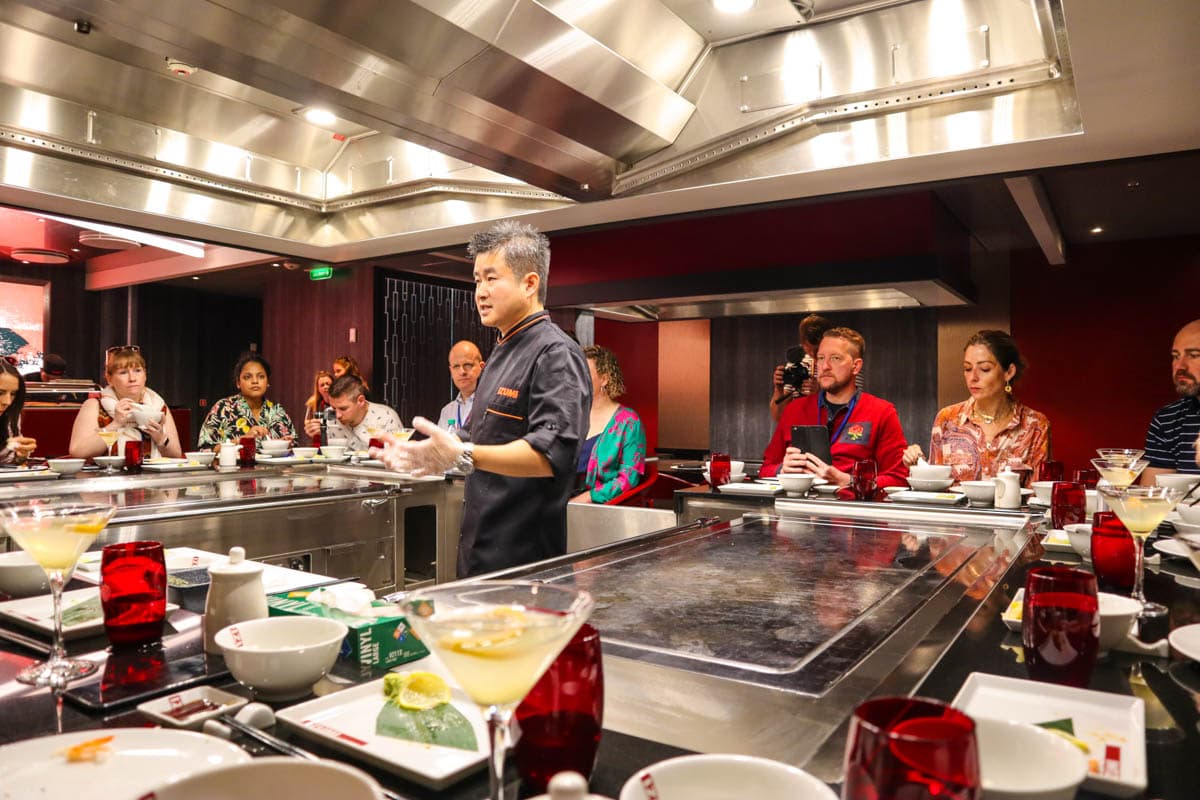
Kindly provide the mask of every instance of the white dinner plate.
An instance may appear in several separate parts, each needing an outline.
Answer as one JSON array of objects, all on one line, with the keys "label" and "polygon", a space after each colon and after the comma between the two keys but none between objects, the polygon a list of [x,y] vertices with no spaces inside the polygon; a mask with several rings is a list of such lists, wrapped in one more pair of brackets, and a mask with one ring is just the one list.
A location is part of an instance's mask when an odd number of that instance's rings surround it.
[{"label": "white dinner plate", "polygon": [[[138,800],[157,787],[209,769],[250,761],[250,756],[240,748],[219,738],[186,731],[155,728],[113,728],[88,730],[30,739],[0,747],[0,800],[28,800],[32,798],[103,798],[107,800]],[[67,748],[111,735],[105,757],[95,762],[67,763],[61,752]]]},{"label": "white dinner plate", "polygon": [[941,505],[961,505],[966,498],[963,494],[952,492],[929,492],[909,490],[892,493],[889,497],[891,501],[901,503],[911,503]]},{"label": "white dinner plate", "polygon": [[381,468],[388,469],[387,465],[382,460],[365,458],[358,461],[356,466],[364,467]]},{"label": "white dinner plate", "polygon": [[185,459],[166,459],[160,461],[150,462],[146,462],[142,465],[143,470],[154,472],[177,472],[207,470],[212,466],[196,462],[192,462]]},{"label": "white dinner plate", "polygon": [[1191,560],[1191,552],[1187,545],[1174,539],[1160,539],[1152,542],[1152,547],[1159,552],[1167,556]]},{"label": "white dinner plate", "polygon": [[343,463],[348,460],[349,460],[350,456],[345,454],[340,457],[336,458],[319,453],[309,459],[313,463]]},{"label": "white dinner plate", "polygon": [[1178,627],[1172,631],[1168,638],[1170,646],[1180,654],[1193,661],[1200,662],[1200,623]]},{"label": "white dinner plate", "polygon": [[277,720],[301,736],[316,740],[334,749],[393,773],[435,789],[441,789],[485,765],[488,743],[487,727],[479,707],[455,683],[443,665],[433,656],[405,665],[397,671],[425,670],[442,675],[451,687],[451,702],[470,722],[475,733],[477,751],[417,743],[375,734],[376,719],[385,702],[382,690],[383,679],[363,684],[289,707],[275,713]]},{"label": "white dinner plate", "polygon": [[[64,614],[63,639],[68,640],[104,633],[103,612],[100,603],[100,590],[98,586],[94,586],[62,593],[62,606]],[[53,622],[52,599],[50,594],[0,602],[0,617],[48,636],[53,636]],[[83,618],[69,625],[70,610],[87,608],[77,613],[83,613]],[[167,612],[178,610],[179,606],[167,602]]]},{"label": "white dinner plate", "polygon": [[260,461],[267,462],[273,465],[289,465],[310,463],[314,457],[307,457],[291,455],[283,456],[273,456],[265,454],[260,454],[256,456],[256,460]]},{"label": "white dinner plate", "polygon": [[738,495],[768,496],[778,494],[784,490],[779,483],[762,483],[740,482],[725,484],[716,488],[723,494]]},{"label": "white dinner plate", "polygon": [[968,676],[952,705],[973,717],[1031,723],[1035,724],[1071,718],[1075,737],[1088,744],[1089,772],[1083,783],[1084,788],[1107,795],[1124,798],[1136,796],[1145,790],[1147,783],[1144,703],[1140,698],[1105,692],[1100,692],[975,672]]},{"label": "white dinner plate", "polygon": [[0,469],[0,482],[13,482],[57,479],[61,474],[53,471],[45,466],[38,466],[29,468]]}]

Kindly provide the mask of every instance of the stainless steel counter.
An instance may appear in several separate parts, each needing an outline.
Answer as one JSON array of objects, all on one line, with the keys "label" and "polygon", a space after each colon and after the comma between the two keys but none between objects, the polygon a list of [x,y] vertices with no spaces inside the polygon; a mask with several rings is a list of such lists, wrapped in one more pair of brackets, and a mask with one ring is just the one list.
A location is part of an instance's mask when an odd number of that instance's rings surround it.
[{"label": "stainless steel counter", "polygon": [[784,516],[748,515],[741,520],[686,526],[617,543],[502,574],[579,585],[598,598],[593,620],[604,635],[606,683],[606,728],[701,752],[738,752],[769,757],[802,766],[828,782],[840,779],[841,731],[853,707],[875,692],[909,692],[923,677],[1009,567],[1031,532],[1030,519],[1023,514],[998,514],[986,519],[915,511],[890,520],[856,516],[856,504],[834,503],[832,509],[806,504]]}]

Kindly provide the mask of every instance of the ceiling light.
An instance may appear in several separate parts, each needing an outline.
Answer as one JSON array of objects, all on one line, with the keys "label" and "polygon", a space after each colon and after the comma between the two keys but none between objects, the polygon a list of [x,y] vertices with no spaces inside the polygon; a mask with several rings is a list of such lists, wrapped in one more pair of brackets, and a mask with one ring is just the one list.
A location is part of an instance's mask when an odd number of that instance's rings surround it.
[{"label": "ceiling light", "polygon": [[1134,178],[1127,181],[1126,186],[1128,188],[1139,188],[1141,185],[1141,180]]},{"label": "ceiling light", "polygon": [[54,264],[61,264],[69,262],[70,258],[67,254],[60,251],[38,248],[16,248],[11,251],[11,257],[19,260],[23,263]]},{"label": "ceiling light", "polygon": [[195,281],[196,281],[200,280],[199,276],[191,276],[191,279]]},{"label": "ceiling light", "polygon": [[75,253],[81,252],[81,248],[75,247],[74,247],[70,249],[73,252],[77,252]]},{"label": "ceiling light", "polygon": [[1090,229],[1090,233],[1094,235],[1097,234],[1103,233],[1104,229],[1100,226],[1095,226]]},{"label": "ceiling light", "polygon": [[748,12],[755,4],[755,0],[712,0],[712,5],[718,12],[732,14],[738,14]]},{"label": "ceiling light", "polygon": [[[47,218],[66,223],[86,230],[106,234],[112,237],[166,250],[196,258],[204,258],[205,248],[203,243],[109,225],[66,217],[47,215]],[[80,244],[88,244],[81,235]],[[107,249],[119,249],[111,247]]]},{"label": "ceiling light", "polygon": [[337,121],[337,117],[331,112],[325,109],[319,108],[308,108],[303,113],[306,120],[315,125],[323,127],[328,127],[334,125]]}]

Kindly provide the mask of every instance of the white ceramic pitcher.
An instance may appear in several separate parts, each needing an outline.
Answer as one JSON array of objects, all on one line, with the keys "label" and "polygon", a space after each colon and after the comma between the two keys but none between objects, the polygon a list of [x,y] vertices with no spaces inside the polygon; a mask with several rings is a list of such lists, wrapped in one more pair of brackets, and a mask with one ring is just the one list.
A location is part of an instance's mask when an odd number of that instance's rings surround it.
[{"label": "white ceramic pitcher", "polygon": [[992,479],[995,486],[994,504],[995,508],[1016,509],[1021,506],[1021,496],[1020,475],[1006,466],[999,474]]}]

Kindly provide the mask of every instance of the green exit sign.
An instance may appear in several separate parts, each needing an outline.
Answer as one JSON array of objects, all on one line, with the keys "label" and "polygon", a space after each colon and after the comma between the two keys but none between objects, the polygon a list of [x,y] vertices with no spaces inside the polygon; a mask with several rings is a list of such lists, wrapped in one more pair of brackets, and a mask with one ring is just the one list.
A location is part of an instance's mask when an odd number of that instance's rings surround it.
[{"label": "green exit sign", "polygon": [[327,280],[333,277],[333,267],[327,265],[314,267],[308,271],[309,278],[313,281]]}]

